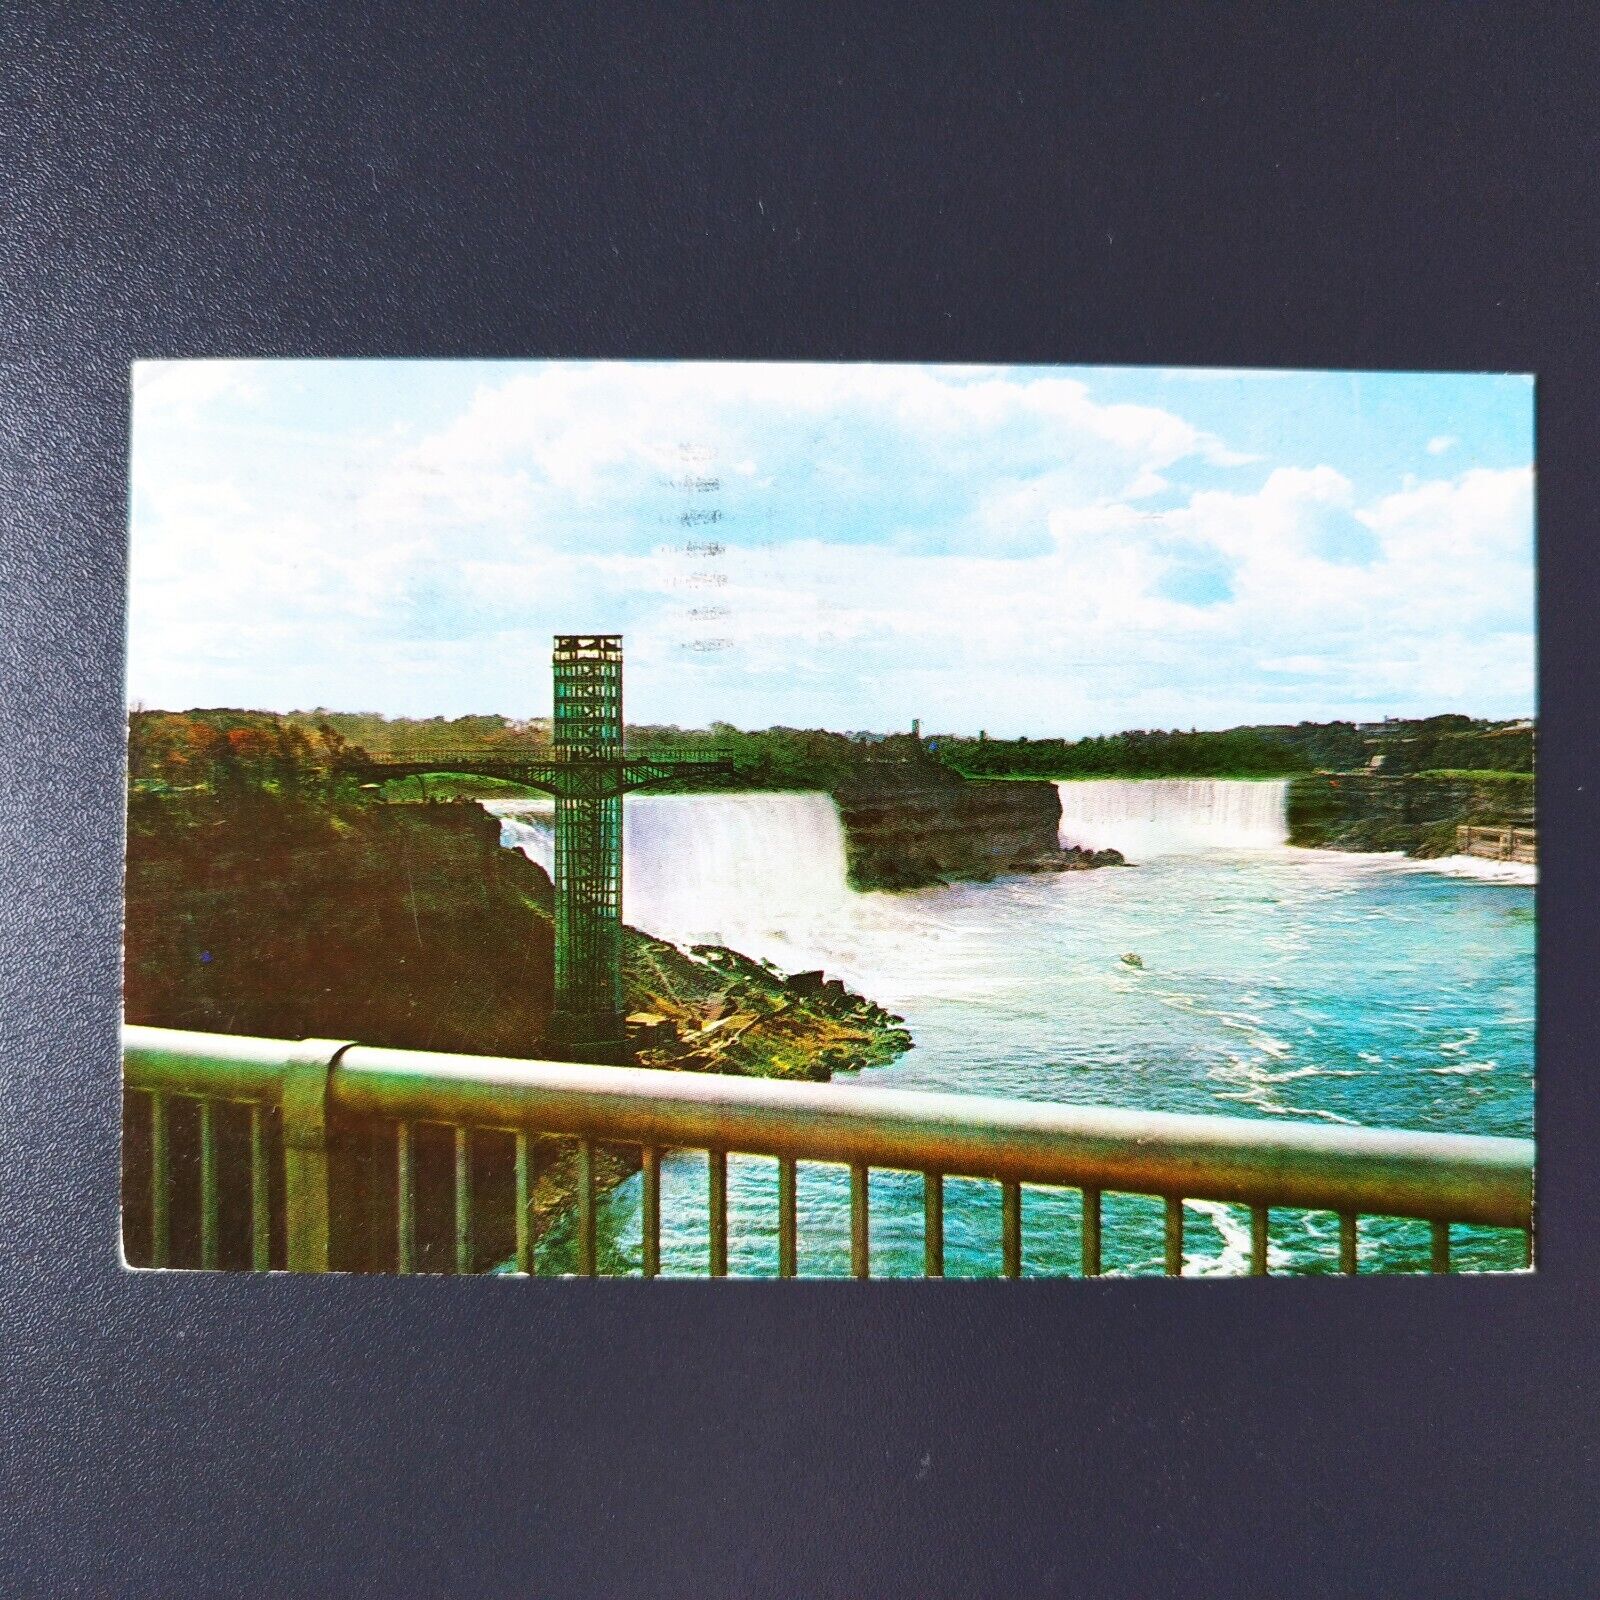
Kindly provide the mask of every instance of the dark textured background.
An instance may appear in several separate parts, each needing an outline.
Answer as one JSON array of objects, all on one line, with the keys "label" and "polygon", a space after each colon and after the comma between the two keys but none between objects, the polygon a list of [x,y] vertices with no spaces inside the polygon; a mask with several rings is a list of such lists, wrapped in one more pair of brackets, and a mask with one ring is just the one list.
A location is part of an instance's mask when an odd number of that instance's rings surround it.
[{"label": "dark textured background", "polygon": [[[1596,57],[1581,7],[772,7],[233,5],[9,8],[0,41],[0,310],[10,359],[0,423],[0,1096],[0,1308],[4,1324],[0,1586],[8,1595],[91,1595],[1582,1595],[1600,1590],[1595,1516],[1596,1365],[1594,695],[1597,211]],[[1524,369],[1538,372],[1542,621],[1541,1266],[1533,1281],[727,1286],[124,1277],[117,1268],[117,1017],[126,363],[139,355],[380,353],[1014,360]]]}]

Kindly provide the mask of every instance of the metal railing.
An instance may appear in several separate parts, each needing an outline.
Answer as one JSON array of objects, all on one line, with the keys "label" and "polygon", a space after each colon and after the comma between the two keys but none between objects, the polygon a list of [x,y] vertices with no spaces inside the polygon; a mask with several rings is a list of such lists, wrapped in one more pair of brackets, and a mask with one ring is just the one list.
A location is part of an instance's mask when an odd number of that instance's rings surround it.
[{"label": "metal railing", "polygon": [[[613,754],[598,758],[582,750],[547,742],[520,748],[487,746],[463,749],[427,749],[366,753],[350,760],[351,767],[376,773],[399,768],[404,774],[419,770],[442,775],[521,765],[541,766],[554,761],[570,763],[596,759],[617,759]],[[623,754],[632,759],[665,759],[721,765],[732,761],[731,751],[726,746],[662,740],[626,744]]]},{"label": "metal railing", "polygon": [[1431,1224],[1430,1270],[1449,1272],[1452,1223],[1521,1230],[1523,1265],[1532,1264],[1532,1141],[1074,1106],[983,1097],[375,1048],[337,1041],[282,1041],[131,1026],[124,1028],[125,1088],[149,1101],[147,1265],[172,1264],[171,1110],[175,1102],[197,1103],[199,1265],[220,1265],[218,1125],[224,1109],[243,1129],[247,1226],[251,1268],[417,1271],[418,1141],[424,1128],[450,1130],[455,1272],[475,1270],[474,1138],[510,1136],[511,1265],[522,1274],[534,1270],[530,1214],[534,1141],[575,1140],[577,1271],[597,1274],[597,1150],[622,1144],[640,1151],[643,1276],[661,1271],[662,1153],[684,1149],[707,1152],[710,1274],[728,1272],[728,1155],[777,1160],[778,1275],[798,1276],[797,1163],[830,1163],[849,1169],[850,1271],[869,1276],[870,1171],[878,1167],[923,1175],[925,1276],[944,1275],[944,1179],[989,1179],[1001,1189],[1000,1259],[1004,1276],[1021,1276],[1023,1184],[1081,1192],[1081,1272],[1101,1273],[1102,1198],[1109,1193],[1155,1196],[1164,1203],[1164,1271],[1183,1273],[1185,1199],[1249,1207],[1252,1274],[1266,1274],[1272,1208],[1323,1210],[1339,1217],[1339,1270],[1357,1272],[1358,1218],[1418,1218]]}]

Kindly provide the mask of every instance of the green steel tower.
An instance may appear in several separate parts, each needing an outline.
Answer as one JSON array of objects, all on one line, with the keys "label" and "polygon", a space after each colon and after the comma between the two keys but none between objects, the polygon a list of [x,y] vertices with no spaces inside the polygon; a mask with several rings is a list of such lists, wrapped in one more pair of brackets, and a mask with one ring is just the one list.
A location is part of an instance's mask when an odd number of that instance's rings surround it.
[{"label": "green steel tower", "polygon": [[555,796],[555,1003],[545,1050],[577,1061],[614,1062],[627,1059],[622,966],[623,795],[628,792],[687,776],[731,776],[732,762],[711,752],[629,755],[624,751],[621,635],[556,635],[553,659],[553,734],[550,754],[435,752],[366,762],[374,777],[437,771],[480,772],[508,778]]},{"label": "green steel tower", "polygon": [[625,752],[622,695],[622,640],[620,635],[557,635],[553,656],[553,764],[540,786],[555,795],[555,1004],[549,1044],[575,1060],[621,1060],[626,1055],[622,966],[623,849],[623,794],[686,776],[732,775],[732,763],[710,753],[630,756]]},{"label": "green steel tower", "polygon": [[623,759],[622,662],[621,637],[614,635],[558,635],[553,656],[553,746],[561,780],[555,784],[555,1008],[551,1028],[552,1041],[565,1046],[599,1045],[609,1055],[623,1041],[622,938],[622,796],[628,780]]}]

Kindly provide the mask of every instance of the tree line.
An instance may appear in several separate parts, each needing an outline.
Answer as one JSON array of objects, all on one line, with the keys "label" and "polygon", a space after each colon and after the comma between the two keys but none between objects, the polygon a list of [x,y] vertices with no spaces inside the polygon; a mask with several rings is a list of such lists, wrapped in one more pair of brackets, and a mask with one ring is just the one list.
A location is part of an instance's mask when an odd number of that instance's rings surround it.
[{"label": "tree line", "polygon": [[[1245,726],[1224,730],[1135,730],[1074,740],[865,734],[781,727],[745,731],[722,721],[700,730],[666,725],[630,725],[627,738],[634,749],[714,750],[732,758],[735,787],[843,790],[884,765],[940,767],[971,777],[1267,777],[1369,768],[1375,755],[1385,776],[1442,770],[1532,772],[1534,730],[1448,715],[1364,727],[1348,722]],[[295,793],[354,793],[359,769],[370,753],[416,759],[435,751],[492,755],[549,750],[549,723],[493,716],[417,719],[319,711],[277,715],[215,707],[178,713],[135,710],[129,721],[130,776],[145,786],[226,788],[242,785]]]},{"label": "tree line", "polygon": [[134,788],[148,790],[206,790],[217,793],[247,789],[322,798],[354,795],[366,753],[327,721],[310,729],[270,714],[219,708],[176,713],[136,710],[129,715],[129,780]]},{"label": "tree line", "polygon": [[933,740],[943,758],[970,775],[1109,776],[1285,776],[1314,771],[1345,772],[1372,769],[1389,776],[1441,771],[1482,771],[1532,773],[1536,738],[1532,726],[1498,724],[1453,713],[1422,719],[1398,719],[1373,726],[1344,722],[1243,726],[1221,731],[1139,730],[1081,739],[1002,740],[951,738]]},{"label": "tree line", "polygon": [[960,770],[972,776],[1036,775],[1041,777],[1148,776],[1279,776],[1311,769],[1303,753],[1252,730],[1238,729],[1221,732],[1138,730],[1071,741],[1059,739],[977,740],[961,739],[939,740],[939,752]]}]

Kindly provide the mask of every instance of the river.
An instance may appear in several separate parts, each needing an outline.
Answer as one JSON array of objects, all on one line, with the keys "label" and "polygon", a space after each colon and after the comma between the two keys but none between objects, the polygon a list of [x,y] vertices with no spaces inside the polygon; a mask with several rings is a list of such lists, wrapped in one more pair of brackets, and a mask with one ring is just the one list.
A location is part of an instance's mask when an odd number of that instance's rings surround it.
[{"label": "river", "polygon": [[[1282,782],[1088,780],[1061,784],[1063,843],[1120,848],[1135,866],[1019,877],[906,893],[853,893],[846,884],[843,833],[831,798],[817,794],[638,796],[626,802],[625,909],[628,922],[677,942],[721,942],[792,971],[819,966],[905,1018],[917,1046],[892,1065],[836,1080],[1116,1106],[1461,1132],[1531,1135],[1533,1118],[1534,898],[1531,869],[1455,858],[1439,863],[1286,846]],[[750,1157],[730,1160],[730,1272],[769,1275],[776,1266],[776,1165]],[[844,1276],[849,1263],[847,1175],[820,1165],[799,1171],[801,1272]],[[663,1162],[662,1270],[703,1275],[707,1259],[704,1157],[685,1153]],[[920,1274],[923,1218],[919,1177],[873,1172],[871,1250],[874,1275]],[[999,1195],[995,1185],[949,1180],[946,1198],[946,1270],[950,1277],[998,1273]],[[1028,1188],[1024,1205],[1024,1273],[1077,1272],[1077,1194]],[[1161,1271],[1162,1205],[1152,1199],[1107,1195],[1103,1247],[1108,1276]],[[1185,1273],[1236,1274],[1248,1263],[1248,1215],[1242,1208],[1187,1202]],[[1274,1212],[1269,1261],[1274,1272],[1335,1271],[1338,1223],[1327,1213]],[[1429,1257],[1426,1224],[1362,1221],[1361,1270],[1424,1270]],[[604,1199],[602,1229],[607,1270],[637,1269],[640,1226],[637,1178]],[[541,802],[494,802],[507,844],[550,866],[550,810]],[[1519,1266],[1520,1239],[1495,1230],[1455,1229],[1458,1269]],[[570,1244],[554,1237],[540,1270],[562,1270]]]}]

